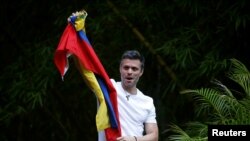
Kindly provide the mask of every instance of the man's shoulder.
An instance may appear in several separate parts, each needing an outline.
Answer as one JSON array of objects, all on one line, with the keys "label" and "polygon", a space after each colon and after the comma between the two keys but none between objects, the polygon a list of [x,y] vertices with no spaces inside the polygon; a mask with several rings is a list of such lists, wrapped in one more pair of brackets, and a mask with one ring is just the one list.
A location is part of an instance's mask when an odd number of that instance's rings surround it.
[{"label": "man's shoulder", "polygon": [[144,99],[150,102],[153,102],[153,98],[152,97],[145,94],[141,91],[138,89],[137,88],[138,94],[139,96]]},{"label": "man's shoulder", "polygon": [[110,78],[110,80],[114,86],[119,85],[117,84],[121,83],[112,78]]},{"label": "man's shoulder", "polygon": [[113,83],[116,83],[115,79],[111,78],[110,77],[110,81]]}]

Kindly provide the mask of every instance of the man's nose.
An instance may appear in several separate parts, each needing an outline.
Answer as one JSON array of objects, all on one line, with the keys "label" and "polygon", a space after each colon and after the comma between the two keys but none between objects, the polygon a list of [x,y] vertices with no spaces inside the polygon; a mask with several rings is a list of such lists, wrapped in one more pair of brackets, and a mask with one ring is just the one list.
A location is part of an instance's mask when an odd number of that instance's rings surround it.
[{"label": "man's nose", "polygon": [[130,74],[131,74],[133,70],[130,68],[128,70],[129,75]]}]

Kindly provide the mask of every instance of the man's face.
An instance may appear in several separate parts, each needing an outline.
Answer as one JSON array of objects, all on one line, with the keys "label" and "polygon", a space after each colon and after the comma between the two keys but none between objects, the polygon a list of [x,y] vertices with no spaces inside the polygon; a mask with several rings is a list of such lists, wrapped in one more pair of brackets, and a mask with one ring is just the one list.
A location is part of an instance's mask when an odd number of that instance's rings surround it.
[{"label": "man's face", "polygon": [[143,73],[143,71],[141,67],[141,63],[140,60],[123,59],[120,65],[120,69],[121,79],[122,83],[125,88],[131,88],[136,87],[136,85],[139,79]]}]

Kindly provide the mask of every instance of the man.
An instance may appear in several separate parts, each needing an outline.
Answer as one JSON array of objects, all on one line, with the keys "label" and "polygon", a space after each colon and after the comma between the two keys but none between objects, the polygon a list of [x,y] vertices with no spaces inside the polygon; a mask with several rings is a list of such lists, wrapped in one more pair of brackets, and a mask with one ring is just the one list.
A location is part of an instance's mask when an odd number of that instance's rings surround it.
[{"label": "man", "polygon": [[[138,51],[134,50],[130,50],[125,52],[122,56],[120,64],[120,68],[121,82],[116,82],[115,80],[111,79],[112,84],[116,90],[117,94],[118,109],[121,129],[121,136],[116,139],[118,141],[158,141],[158,127],[157,125],[155,107],[152,98],[143,94],[138,88],[137,90],[137,84],[144,71],[144,57],[140,55]],[[67,53],[71,53],[78,57],[80,56],[82,60],[86,59],[82,49],[80,49],[81,45],[90,52],[89,47],[81,44],[82,42],[79,43],[72,31],[73,29],[69,25],[65,33],[64,31],[62,40],[59,47],[55,61],[59,69],[62,76],[64,76],[66,70],[64,65],[68,63],[65,62],[66,58],[61,57],[66,57]],[[68,19],[69,23],[73,21],[76,31],[82,33],[80,37],[84,39],[84,43],[88,45],[88,39],[86,42],[84,30],[84,22],[87,15],[85,10],[79,12],[73,13]],[[106,141],[104,131],[99,131],[98,140],[101,141]],[[95,70],[97,66],[88,67],[88,69],[84,71]],[[94,59],[94,63],[96,63],[96,59]],[[100,74],[102,74],[100,70],[98,70]],[[80,69],[81,73],[84,70]],[[81,64],[85,62],[80,61]],[[68,37],[71,36],[71,38]]]},{"label": "man", "polygon": [[117,138],[117,141],[158,141],[158,128],[156,118],[155,106],[154,106],[152,98],[143,94],[137,87],[137,84],[144,71],[144,58],[138,51],[134,50],[130,50],[125,52],[122,56],[119,69],[121,77],[121,82],[116,82],[112,78],[111,80],[117,92],[118,102],[119,120],[120,118],[121,132],[122,136]]}]

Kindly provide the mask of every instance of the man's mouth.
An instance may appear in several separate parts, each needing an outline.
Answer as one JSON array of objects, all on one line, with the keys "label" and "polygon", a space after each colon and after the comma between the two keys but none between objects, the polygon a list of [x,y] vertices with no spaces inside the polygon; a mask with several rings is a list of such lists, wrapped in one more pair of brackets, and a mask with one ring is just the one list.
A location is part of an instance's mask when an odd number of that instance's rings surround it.
[{"label": "man's mouth", "polygon": [[130,77],[126,77],[126,80],[132,80],[134,78]]},{"label": "man's mouth", "polygon": [[126,77],[125,80],[129,83],[131,83],[133,79],[132,77]]}]

